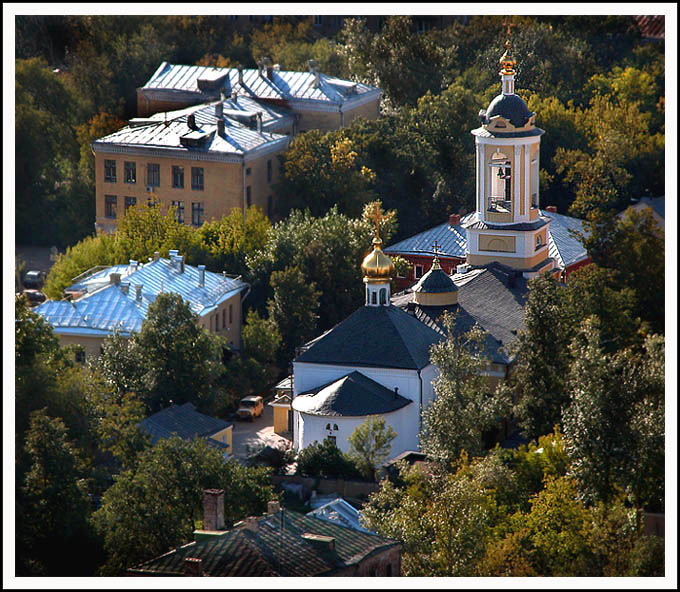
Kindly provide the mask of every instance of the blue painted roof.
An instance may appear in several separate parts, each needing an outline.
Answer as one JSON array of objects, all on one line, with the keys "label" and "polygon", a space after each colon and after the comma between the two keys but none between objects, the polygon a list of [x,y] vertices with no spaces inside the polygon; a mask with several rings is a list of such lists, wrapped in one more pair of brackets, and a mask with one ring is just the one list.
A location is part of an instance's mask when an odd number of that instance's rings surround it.
[{"label": "blue painted roof", "polygon": [[[161,292],[177,293],[188,303],[192,312],[200,316],[210,313],[224,300],[247,288],[247,284],[239,279],[231,278],[205,270],[204,286],[199,286],[199,269],[186,264],[182,273],[179,266],[168,259],[160,259],[139,266],[136,271],[127,274],[120,282],[129,284],[127,295],[121,286],[109,283],[94,285],[94,290],[72,301],[47,301],[34,309],[51,324],[56,333],[66,332],[100,334],[107,334],[117,331],[123,334],[140,331],[142,323],[147,315],[148,307]],[[111,270],[120,270],[123,266],[117,265],[93,275],[93,283],[109,277]],[[140,303],[136,299],[136,285],[142,285],[142,297]],[[84,278],[78,285],[87,284],[91,278]]]},{"label": "blue painted roof", "polygon": [[[467,240],[464,225],[473,219],[475,212],[462,217],[458,225],[452,226],[446,222],[389,246],[384,249],[385,253],[397,254],[434,256],[433,246],[436,239],[440,247],[438,252],[440,257],[449,257],[466,258]],[[540,217],[547,217],[551,219],[548,238],[549,256],[555,259],[561,268],[565,268],[587,258],[587,251],[580,241],[570,231],[583,231],[583,220],[543,210],[539,210]]]}]

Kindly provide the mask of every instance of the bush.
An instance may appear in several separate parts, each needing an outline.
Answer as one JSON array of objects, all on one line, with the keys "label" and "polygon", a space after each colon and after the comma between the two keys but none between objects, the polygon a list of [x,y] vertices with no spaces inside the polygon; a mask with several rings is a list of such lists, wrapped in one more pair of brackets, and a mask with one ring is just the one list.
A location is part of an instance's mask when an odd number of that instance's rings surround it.
[{"label": "bush", "polygon": [[325,440],[320,443],[316,442],[300,451],[297,458],[297,474],[305,476],[321,478],[337,478],[354,479],[361,478],[361,473],[351,459],[329,440]]}]

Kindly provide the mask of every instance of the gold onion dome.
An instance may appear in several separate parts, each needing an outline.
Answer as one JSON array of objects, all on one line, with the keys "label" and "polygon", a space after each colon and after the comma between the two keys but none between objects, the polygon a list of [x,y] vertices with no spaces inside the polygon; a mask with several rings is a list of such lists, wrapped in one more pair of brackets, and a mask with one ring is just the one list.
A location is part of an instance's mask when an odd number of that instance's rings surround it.
[{"label": "gold onion dome", "polygon": [[364,259],[361,265],[361,269],[364,275],[364,282],[382,282],[391,280],[394,277],[395,269],[393,262],[381,249],[382,241],[378,236],[373,241],[374,249]]}]

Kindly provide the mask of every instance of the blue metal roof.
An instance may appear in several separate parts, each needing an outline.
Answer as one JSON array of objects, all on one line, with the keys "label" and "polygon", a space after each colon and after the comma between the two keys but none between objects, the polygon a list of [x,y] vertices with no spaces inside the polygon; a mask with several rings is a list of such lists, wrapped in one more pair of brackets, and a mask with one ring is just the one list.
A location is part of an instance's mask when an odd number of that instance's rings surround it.
[{"label": "blue metal roof", "polygon": [[[204,286],[199,286],[199,268],[185,264],[183,273],[179,269],[179,264],[163,258],[139,266],[120,281],[129,285],[127,292],[119,285],[108,283],[72,301],[47,301],[34,309],[51,324],[57,334],[63,329],[95,331],[106,334],[118,331],[123,334],[139,331],[148,311],[148,307],[161,292],[179,294],[195,314],[201,316],[214,310],[222,301],[247,288],[246,282],[205,270],[204,275]],[[108,278],[113,270],[130,267],[117,265],[91,276],[100,281],[104,277]],[[141,302],[136,299],[136,285],[142,285]],[[86,284],[92,278],[86,278],[76,285]]]},{"label": "blue metal roof", "polygon": [[[462,217],[458,225],[452,226],[447,223],[441,224],[385,248],[386,253],[396,254],[434,256],[433,246],[436,239],[440,247],[438,252],[440,257],[451,257],[466,258],[467,240],[464,225],[475,217],[475,212]],[[587,251],[580,241],[570,231],[583,232],[583,220],[539,209],[539,216],[551,218],[548,240],[549,250],[549,256],[555,259],[561,268],[565,268],[587,258]]]}]

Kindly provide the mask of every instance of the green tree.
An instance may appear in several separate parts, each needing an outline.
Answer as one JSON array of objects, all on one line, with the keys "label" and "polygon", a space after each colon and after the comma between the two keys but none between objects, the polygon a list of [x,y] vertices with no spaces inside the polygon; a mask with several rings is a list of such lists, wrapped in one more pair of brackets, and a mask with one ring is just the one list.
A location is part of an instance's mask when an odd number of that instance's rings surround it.
[{"label": "green tree", "polygon": [[328,439],[324,439],[320,443],[316,441],[299,451],[296,461],[296,473],[305,476],[324,478],[335,478],[356,479],[360,474],[358,468],[350,457],[339,449],[335,443]]},{"label": "green tree", "polygon": [[267,482],[267,470],[242,468],[234,461],[225,461],[219,451],[210,448],[202,438],[189,442],[176,437],[162,440],[155,446],[142,453],[134,470],[126,470],[117,477],[114,484],[103,496],[101,507],[94,515],[94,523],[104,540],[107,559],[101,575],[121,575],[123,571],[135,564],[163,553],[190,540],[194,529],[200,527],[203,490],[207,488],[220,488],[225,490],[225,519],[230,527],[235,520],[263,511],[272,494],[271,487]]},{"label": "green tree", "polygon": [[[25,444],[26,452],[30,460],[30,468],[26,474],[24,484],[17,496],[17,575],[43,575],[56,576],[91,575],[89,560],[93,554],[91,535],[86,518],[89,506],[88,500],[80,482],[82,474],[78,452],[68,439],[66,425],[58,418],[52,418],[43,409],[32,412]],[[82,559],[75,563],[71,558],[75,551]]]},{"label": "green tree", "polygon": [[138,335],[134,337],[136,350],[143,353],[144,371],[142,379],[144,390],[143,398],[149,410],[154,412],[167,406],[171,401],[177,405],[191,400],[199,405],[208,403],[219,377],[225,369],[221,361],[222,339],[197,325],[196,316],[178,294],[161,293],[149,307],[147,316]]},{"label": "green tree", "polygon": [[317,326],[319,299],[320,294],[316,289],[315,283],[308,283],[299,268],[289,267],[281,271],[273,272],[271,276],[271,284],[274,290],[274,296],[267,304],[270,319],[274,321],[282,338],[281,356],[283,361],[290,360],[294,357],[295,349],[314,336]]},{"label": "green tree", "polygon": [[348,439],[350,445],[349,456],[354,459],[355,464],[364,476],[369,479],[375,479],[377,470],[390,455],[393,440],[398,436],[392,426],[386,424],[384,417],[370,416],[354,430]]},{"label": "green tree", "polygon": [[430,353],[431,362],[439,369],[439,376],[434,383],[436,397],[423,412],[423,428],[420,438],[422,451],[430,458],[446,466],[452,466],[464,449],[470,454],[481,454],[483,432],[495,426],[509,408],[509,401],[503,392],[492,393],[482,372],[486,368],[487,360],[484,350],[484,334],[477,326],[464,334],[457,330],[455,317],[448,313],[442,318],[447,334],[445,340],[433,346]]}]

